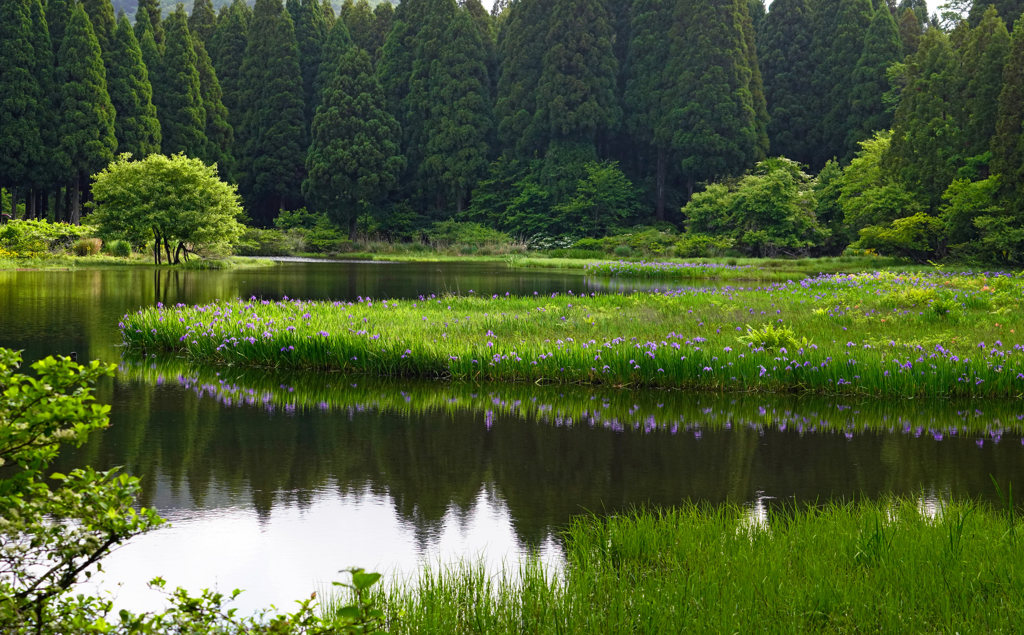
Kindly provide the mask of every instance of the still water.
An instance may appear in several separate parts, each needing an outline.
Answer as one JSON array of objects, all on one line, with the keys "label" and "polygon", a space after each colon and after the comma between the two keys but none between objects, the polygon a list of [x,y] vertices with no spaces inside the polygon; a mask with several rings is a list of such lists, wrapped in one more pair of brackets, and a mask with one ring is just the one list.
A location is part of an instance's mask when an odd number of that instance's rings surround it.
[{"label": "still water", "polygon": [[200,302],[231,297],[346,299],[460,292],[516,294],[609,290],[608,283],[570,272],[508,269],[504,264],[289,263],[261,269],[218,271],[160,271],[133,269],[56,272],[0,272],[0,346],[23,349],[26,360],[68,351],[121,364],[117,377],[98,386],[98,399],[113,406],[112,427],[59,460],[61,472],[77,465],[120,466],[144,479],[144,505],[156,507],[172,525],[132,541],[107,559],[101,585],[131,609],[153,608],[159,600],[144,585],[155,574],[188,588],[248,589],[239,605],[244,610],[304,597],[350,565],[396,574],[411,573],[421,564],[483,557],[493,569],[531,552],[556,565],[560,555],[559,531],[577,513],[607,513],[642,505],[669,505],[688,500],[746,504],[754,515],[773,505],[902,494],[920,497],[927,505],[948,497],[994,498],[991,476],[1002,482],[1024,483],[1024,448],[1020,434],[1024,409],[1018,402],[898,402],[700,395],[676,392],[384,381],[333,375],[282,375],[190,366],[179,358],[121,359],[116,321],[124,313],[152,303]]}]

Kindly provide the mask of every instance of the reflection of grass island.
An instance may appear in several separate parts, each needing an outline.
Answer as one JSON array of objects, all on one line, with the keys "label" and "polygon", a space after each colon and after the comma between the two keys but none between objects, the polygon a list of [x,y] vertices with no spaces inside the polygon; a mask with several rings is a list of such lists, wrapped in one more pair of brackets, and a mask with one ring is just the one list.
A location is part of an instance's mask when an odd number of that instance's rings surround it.
[{"label": "reflection of grass island", "polygon": [[478,381],[518,381],[684,388],[717,391],[761,391],[914,396],[1018,396],[1024,388],[1019,309],[1024,281],[1008,274],[874,273],[827,276],[757,287],[695,288],[635,295],[451,296],[396,300],[361,298],[356,302],[267,301],[255,299],[217,302],[202,306],[152,307],[124,317],[120,327],[126,344],[135,351],[178,351],[195,361],[251,367],[338,371],[379,376],[431,377]]}]

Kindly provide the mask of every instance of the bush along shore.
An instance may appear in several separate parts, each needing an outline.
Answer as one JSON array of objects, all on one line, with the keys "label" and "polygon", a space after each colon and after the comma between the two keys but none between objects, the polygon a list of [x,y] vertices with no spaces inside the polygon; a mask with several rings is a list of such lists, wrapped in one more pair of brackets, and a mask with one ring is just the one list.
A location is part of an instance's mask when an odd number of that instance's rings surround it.
[{"label": "bush along shore", "polygon": [[706,432],[746,428],[760,432],[771,430],[801,434],[870,435],[884,433],[930,438],[936,441],[970,438],[980,447],[1003,442],[1017,444],[1024,429],[1024,420],[1018,400],[989,400],[982,406],[971,400],[883,399],[792,395],[765,395],[739,400],[728,394],[705,393],[681,399],[664,390],[632,391],[599,386],[543,385],[516,383],[477,385],[473,383],[364,377],[359,379],[333,374],[193,364],[172,354],[153,357],[125,357],[118,369],[119,379],[160,385],[176,384],[202,398],[216,399],[223,407],[259,408],[289,414],[302,411],[383,413],[401,416],[426,415],[450,417],[462,414],[476,415],[489,430],[499,418],[521,418],[556,427],[602,428],[616,432],[683,435],[699,438]]},{"label": "bush along shore", "polygon": [[176,351],[196,361],[247,366],[351,372],[382,376],[434,377],[478,381],[525,381],[700,389],[719,391],[779,391],[876,395],[996,397],[1020,395],[1024,388],[1024,322],[1019,315],[1024,279],[1004,273],[904,274],[879,272],[826,276],[756,287],[689,288],[628,295],[474,296],[434,296],[397,300],[359,298],[356,302],[240,299],[195,306],[151,307],[123,317],[119,326],[128,349],[147,352]]},{"label": "bush along shore", "polygon": [[[574,521],[565,534],[566,565],[556,572],[532,560],[518,570],[491,576],[482,565],[467,564],[427,569],[409,581],[394,581],[374,595],[385,614],[385,629],[394,635],[430,633],[516,634],[521,633],[852,633],[1017,632],[1024,612],[1021,521],[1012,508],[996,509],[977,503],[947,503],[940,500],[891,499],[798,509],[687,505],[669,511],[642,511],[605,518],[582,517]],[[349,596],[336,595],[338,606]],[[331,613],[331,601],[322,608]]]}]

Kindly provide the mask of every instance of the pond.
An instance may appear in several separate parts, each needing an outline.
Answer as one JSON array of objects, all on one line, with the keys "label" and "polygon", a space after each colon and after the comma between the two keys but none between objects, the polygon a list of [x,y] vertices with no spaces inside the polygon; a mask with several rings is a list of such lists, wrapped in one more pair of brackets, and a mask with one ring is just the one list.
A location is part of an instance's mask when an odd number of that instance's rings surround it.
[{"label": "pond", "polygon": [[867,401],[518,385],[479,385],[377,380],[350,376],[259,373],[223,368],[195,368],[176,358],[121,359],[117,318],[147,304],[195,303],[230,297],[347,299],[474,291],[480,294],[626,290],[645,287],[589,278],[572,271],[511,269],[502,263],[287,263],[272,267],[218,271],[157,271],[139,268],[80,271],[0,272],[0,346],[23,349],[26,360],[76,351],[80,360],[96,358],[120,363],[118,376],[98,386],[98,399],[113,406],[112,428],[62,456],[57,469],[121,466],[144,479],[144,504],[156,507],[173,525],[135,539],[107,559],[101,585],[127,607],[149,609],[159,599],[144,588],[146,580],[160,574],[172,585],[247,589],[239,605],[244,611],[272,603],[282,607],[337,577],[337,570],[356,565],[392,574],[409,573],[422,563],[484,558],[493,569],[533,552],[552,564],[560,559],[559,532],[576,513],[609,513],[642,505],[671,505],[685,500],[744,503],[755,516],[772,506],[898,494],[918,497],[923,506],[937,506],[948,497],[995,499],[991,478],[1020,484],[1024,470],[1021,422],[1024,412],[1019,402]]}]

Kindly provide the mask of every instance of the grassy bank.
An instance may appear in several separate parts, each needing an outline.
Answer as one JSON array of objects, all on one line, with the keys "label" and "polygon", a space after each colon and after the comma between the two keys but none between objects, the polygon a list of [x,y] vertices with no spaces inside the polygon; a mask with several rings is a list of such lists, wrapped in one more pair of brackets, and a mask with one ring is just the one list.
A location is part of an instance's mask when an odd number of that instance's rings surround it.
[{"label": "grassy bank", "polygon": [[527,563],[518,571],[492,577],[479,565],[427,570],[413,581],[393,583],[376,594],[387,617],[386,630],[394,635],[465,634],[744,633],[933,633],[1016,633],[1024,616],[1024,555],[1020,520],[1015,515],[972,503],[928,503],[910,500],[888,500],[799,510],[690,506],[662,512],[641,512],[604,519],[580,518],[565,533],[566,564],[562,572],[545,571],[538,563]]},{"label": "grassy bank", "polygon": [[1012,444],[1024,429],[1019,400],[991,400],[982,405],[970,400],[866,399],[784,395],[764,395],[738,400],[733,396],[714,394],[686,395],[675,390],[634,391],[598,386],[541,385],[516,383],[480,386],[472,383],[362,378],[355,380],[335,374],[278,371],[192,364],[176,356],[159,356],[155,358],[125,358],[118,369],[120,379],[155,384],[177,384],[201,396],[215,399],[226,407],[257,407],[289,413],[300,411],[371,412],[404,416],[430,415],[446,418],[462,413],[480,416],[488,427],[499,417],[520,418],[558,427],[584,427],[700,437],[703,432],[744,428],[804,434],[840,434],[849,438],[862,434],[900,434],[935,439],[973,438],[978,445],[1001,442],[1005,433]]},{"label": "grassy bank", "polygon": [[688,288],[670,292],[621,295],[452,296],[380,301],[361,297],[358,302],[329,302],[234,300],[200,306],[152,307],[124,317],[120,325],[126,346],[137,351],[176,351],[204,363],[350,372],[382,376],[435,377],[479,381],[518,381],[668,387],[723,391],[773,391],[916,396],[1019,396],[1024,390],[1024,334],[1020,308],[1024,279],[1003,274],[942,274],[900,275],[880,272],[823,277],[759,287]]},{"label": "grassy bank", "polygon": [[[127,259],[103,254],[88,256],[78,256],[67,254],[47,254],[26,257],[8,258],[0,257],[0,270],[42,270],[65,269],[84,269],[118,267],[158,267],[153,262],[151,256],[144,254],[134,254]],[[222,259],[203,259],[197,258],[175,265],[161,265],[160,268],[172,268],[190,270],[224,269],[238,267],[258,267],[275,266],[275,262],[269,259],[241,257],[236,256]]]}]

